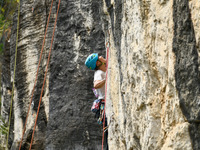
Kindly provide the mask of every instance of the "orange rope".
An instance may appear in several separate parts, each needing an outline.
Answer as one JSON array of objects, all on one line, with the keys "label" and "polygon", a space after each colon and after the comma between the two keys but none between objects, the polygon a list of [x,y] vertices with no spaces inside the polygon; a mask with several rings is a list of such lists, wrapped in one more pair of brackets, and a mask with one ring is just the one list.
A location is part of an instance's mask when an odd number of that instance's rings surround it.
[{"label": "orange rope", "polygon": [[48,59],[46,69],[45,75],[43,83],[43,85],[41,93],[38,107],[37,114],[34,127],[33,131],[32,136],[31,142],[29,150],[31,150],[32,145],[34,136],[34,134],[37,122],[39,111],[42,98],[44,87],[46,80],[46,78],[48,70],[49,60],[50,62],[51,51],[53,43],[54,36],[57,20],[58,14],[60,3],[61,0],[59,0],[57,11],[56,18],[55,20],[53,33],[51,41],[51,46],[50,47]]},{"label": "orange rope", "polygon": [[37,81],[38,76],[39,68],[41,61],[44,47],[46,36],[47,31],[50,18],[52,8],[53,4],[53,1],[55,0],[52,0],[52,1],[49,13],[47,24],[45,33],[43,41],[42,49],[41,50],[40,57],[37,70],[36,76],[32,92],[32,94],[28,110],[25,123],[24,126],[24,128],[20,144],[19,150],[21,150],[22,143],[24,134],[26,129],[26,126],[27,122],[30,109],[34,93],[35,88]]},{"label": "orange rope", "polygon": [[106,80],[105,93],[105,98],[104,111],[104,115],[103,126],[103,130],[102,143],[102,150],[103,150],[104,141],[104,137],[105,123],[105,117],[106,107],[106,103],[107,89],[107,83],[108,69],[108,65],[109,51],[109,45],[110,47],[109,43],[110,45],[109,41],[106,45],[107,46],[107,50],[106,63]]}]

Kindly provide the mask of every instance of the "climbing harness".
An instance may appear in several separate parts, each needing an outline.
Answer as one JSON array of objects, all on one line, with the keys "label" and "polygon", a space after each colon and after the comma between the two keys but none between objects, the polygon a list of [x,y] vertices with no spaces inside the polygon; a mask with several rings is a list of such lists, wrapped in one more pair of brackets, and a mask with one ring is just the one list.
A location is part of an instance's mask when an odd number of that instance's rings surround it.
[{"label": "climbing harness", "polygon": [[99,118],[97,120],[97,123],[101,125],[103,123],[104,111],[104,102],[106,102],[102,99],[96,99],[96,101],[95,99],[91,108],[91,110],[94,114],[95,112],[95,118]]},{"label": "climbing harness", "polygon": [[[102,150],[103,150],[104,140],[104,135],[105,121],[105,117],[106,107],[106,103],[107,89],[107,84],[108,70],[108,64],[109,54],[109,50],[110,42],[109,41],[111,40],[108,40],[106,44],[107,51],[106,54],[107,52],[106,61],[106,78],[105,93],[105,100],[104,104],[105,102],[104,107],[104,111],[103,116],[104,114],[103,121],[103,128],[102,143]],[[108,36],[110,39],[110,34],[108,29]]]},{"label": "climbing harness", "polygon": [[17,28],[16,42],[15,55],[15,59],[14,68],[13,83],[12,90],[11,99],[10,110],[9,119],[8,128],[7,139],[6,144],[8,149],[8,141],[9,137],[10,125],[12,113],[13,101],[14,94],[15,80],[16,67],[17,57],[18,40],[19,30],[19,25],[20,11],[20,0],[19,0],[18,9],[18,13]]},{"label": "climbing harness", "polygon": [[46,70],[43,83],[42,89],[41,93],[38,107],[37,114],[34,127],[33,131],[32,136],[31,142],[29,150],[31,150],[32,145],[34,136],[34,134],[37,122],[39,111],[42,98],[43,94],[44,87],[46,80],[46,78],[48,70],[48,66],[50,61],[51,51],[53,43],[54,36],[56,27],[57,19],[60,5],[60,1],[62,0],[59,0],[58,6],[57,8],[57,12],[54,24],[54,28],[52,37],[51,42],[51,44],[49,52],[48,59],[46,67]]},{"label": "climbing harness", "polygon": [[19,150],[21,149],[23,138],[26,128],[26,126],[27,122],[30,109],[30,108],[32,104],[32,108],[34,106],[34,102],[32,102],[33,97],[35,88],[37,82],[39,69],[42,57],[44,47],[47,31],[49,22],[52,8],[53,4],[53,1],[55,0],[52,0],[50,9],[48,19],[45,33],[44,37],[41,51],[39,60],[37,70],[36,76],[34,84],[32,91],[32,95],[30,101],[28,110],[25,123],[24,126],[24,127],[21,140],[19,148]]},{"label": "climbing harness", "polygon": [[93,113],[97,113],[99,110],[101,104],[101,100],[100,99],[96,99],[96,101],[95,99],[91,108],[91,110]]}]

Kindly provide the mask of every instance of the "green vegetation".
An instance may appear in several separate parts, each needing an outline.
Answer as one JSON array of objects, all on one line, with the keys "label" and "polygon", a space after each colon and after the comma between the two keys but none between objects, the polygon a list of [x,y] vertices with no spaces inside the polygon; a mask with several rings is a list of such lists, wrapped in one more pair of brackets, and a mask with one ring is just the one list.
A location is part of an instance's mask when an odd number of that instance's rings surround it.
[{"label": "green vegetation", "polygon": [[[5,40],[9,40],[9,37],[11,32],[11,28],[13,17],[13,15],[17,8],[17,3],[18,5],[19,0],[0,0],[0,76],[1,74],[1,62],[3,55],[2,57],[3,52],[2,54],[4,48]],[[0,149],[5,149],[5,144],[4,142],[6,138],[8,131],[8,126],[4,119],[3,119],[1,115],[0,116]],[[0,108],[1,106],[1,92],[0,94]],[[0,78],[0,88],[1,86],[1,76]],[[1,111],[1,107],[0,109]],[[1,139],[2,138],[4,139]]]},{"label": "green vegetation", "polygon": [[17,7],[18,0],[0,0],[0,53],[2,53],[3,49],[4,39],[7,39],[11,29],[12,19],[14,13]]},{"label": "green vegetation", "polygon": [[2,125],[0,125],[0,134],[7,135],[7,130],[8,132],[7,126],[3,118],[1,116],[0,119],[2,123]]}]

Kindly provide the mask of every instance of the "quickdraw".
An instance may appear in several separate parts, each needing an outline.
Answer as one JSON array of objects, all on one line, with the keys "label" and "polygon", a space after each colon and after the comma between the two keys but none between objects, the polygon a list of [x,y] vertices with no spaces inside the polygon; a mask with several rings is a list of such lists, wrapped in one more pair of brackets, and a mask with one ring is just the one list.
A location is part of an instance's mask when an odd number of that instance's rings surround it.
[{"label": "quickdraw", "polygon": [[98,121],[97,120],[98,124],[102,125],[101,124],[103,123],[104,115],[104,105],[105,104],[101,103],[100,108],[100,115]]}]

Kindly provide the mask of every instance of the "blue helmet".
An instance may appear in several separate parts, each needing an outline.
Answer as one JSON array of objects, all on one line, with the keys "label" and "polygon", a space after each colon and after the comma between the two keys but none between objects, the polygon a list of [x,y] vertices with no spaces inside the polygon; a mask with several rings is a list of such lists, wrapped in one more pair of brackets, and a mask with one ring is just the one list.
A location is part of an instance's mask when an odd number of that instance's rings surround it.
[{"label": "blue helmet", "polygon": [[86,60],[85,63],[85,64],[89,69],[94,70],[96,67],[96,63],[98,59],[98,54],[96,53],[92,53],[94,54],[89,55]]}]

